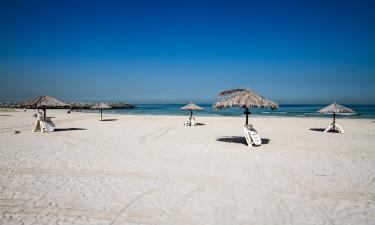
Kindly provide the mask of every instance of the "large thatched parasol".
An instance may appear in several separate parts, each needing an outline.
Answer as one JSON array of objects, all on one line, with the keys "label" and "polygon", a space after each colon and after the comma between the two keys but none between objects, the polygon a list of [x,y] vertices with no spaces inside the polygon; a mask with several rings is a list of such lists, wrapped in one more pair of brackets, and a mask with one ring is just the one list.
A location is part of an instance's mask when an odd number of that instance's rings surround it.
[{"label": "large thatched parasol", "polygon": [[260,107],[275,109],[278,108],[278,104],[272,101],[265,98],[254,91],[247,89],[230,89],[217,94],[222,97],[228,97],[214,104],[213,107],[216,110],[224,109],[233,107],[244,108],[245,110],[244,114],[246,114],[246,125],[248,125],[248,116],[250,113],[249,108]]},{"label": "large thatched parasol", "polygon": [[354,113],[354,111],[348,108],[343,106],[336,103],[334,103],[330,105],[325,107],[318,111],[320,113],[329,114],[333,114],[333,124],[335,124],[336,115],[338,114],[345,113]]},{"label": "large thatched parasol", "polygon": [[205,110],[201,107],[200,107],[192,102],[190,102],[190,103],[182,107],[181,110],[186,111],[190,111],[190,117],[192,117],[193,113],[193,111],[200,111]]},{"label": "large thatched parasol", "polygon": [[97,103],[92,107],[90,108],[95,109],[100,109],[101,117],[101,121],[102,119],[102,110],[104,109],[108,109],[112,107],[104,103]]},{"label": "large thatched parasol", "polygon": [[46,117],[46,109],[51,108],[61,108],[67,106],[67,104],[56,99],[52,97],[48,96],[41,96],[28,101],[27,101],[21,104],[25,107],[35,108],[39,109],[43,109],[44,113],[44,117]]}]

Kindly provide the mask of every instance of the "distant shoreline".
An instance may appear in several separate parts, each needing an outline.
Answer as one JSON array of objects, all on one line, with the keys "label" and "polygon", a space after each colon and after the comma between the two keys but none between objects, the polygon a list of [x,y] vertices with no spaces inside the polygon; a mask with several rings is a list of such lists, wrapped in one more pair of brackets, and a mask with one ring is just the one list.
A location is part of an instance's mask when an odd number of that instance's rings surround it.
[{"label": "distant shoreline", "polygon": [[[179,110],[185,104],[170,104],[172,103],[164,104],[130,104],[122,102],[118,102],[116,103],[112,102],[108,103],[112,108],[107,110],[103,113],[115,114],[138,115],[168,115],[172,116],[177,115],[186,115],[189,113]],[[326,104],[280,104],[280,108],[273,110],[266,108],[252,108],[250,117],[293,117],[308,118],[319,117],[324,118],[331,117],[331,115],[318,113],[320,109],[326,106]],[[338,118],[345,118],[362,119],[364,118],[375,119],[375,105],[371,104],[351,104],[345,104],[356,112],[353,114],[340,114]],[[230,116],[237,117],[243,116],[243,109],[235,108],[224,110],[216,111],[212,108],[212,104],[207,103],[203,104],[197,104],[205,109],[202,112],[193,113],[198,116],[205,116],[212,117],[210,116],[226,117]],[[93,103],[79,102],[68,102],[69,106],[63,108],[66,109],[84,111],[89,113],[97,111],[91,109]],[[14,102],[10,103],[0,103],[0,108],[6,108],[11,109],[13,108],[24,109],[19,102]]]},{"label": "distant shoreline", "polygon": [[[73,110],[77,109],[78,110],[91,109],[94,105],[96,103],[80,102],[67,102],[68,106],[64,107],[50,107],[50,109],[69,109]],[[36,108],[30,107],[26,107],[22,105],[24,103],[20,102],[0,102],[0,108],[7,108],[22,109],[26,108],[30,109],[34,109]],[[135,107],[134,105],[128,103],[120,102],[112,102],[106,104],[110,105],[112,109],[131,109]]]},{"label": "distant shoreline", "polygon": [[[140,109],[136,107],[131,109],[111,109],[103,110],[103,114],[119,115],[136,116],[171,116],[176,117],[180,116],[184,117],[189,115],[185,112],[176,110],[177,111],[167,111],[161,112],[156,110],[154,111],[151,110],[146,112],[147,111],[138,110]],[[261,113],[257,113],[255,112],[250,115],[250,119],[253,118],[319,118],[329,119],[333,116],[329,114],[311,113],[291,113],[285,112]],[[194,117],[217,117],[221,118],[226,117],[230,118],[232,117],[236,118],[245,116],[242,114],[241,110],[238,110],[229,112],[227,111],[222,111],[210,113],[194,113]],[[360,114],[347,115],[339,115],[337,119],[375,119],[375,114],[371,114],[366,115]],[[92,114],[98,113],[98,110],[92,109],[85,109],[81,110],[72,110],[72,113],[83,113]],[[0,108],[0,112],[8,112],[15,111],[22,112],[24,109],[14,108]],[[66,111],[68,109],[48,109],[51,110],[56,110],[60,111],[62,110]],[[34,110],[36,109],[27,109],[27,111]]]}]

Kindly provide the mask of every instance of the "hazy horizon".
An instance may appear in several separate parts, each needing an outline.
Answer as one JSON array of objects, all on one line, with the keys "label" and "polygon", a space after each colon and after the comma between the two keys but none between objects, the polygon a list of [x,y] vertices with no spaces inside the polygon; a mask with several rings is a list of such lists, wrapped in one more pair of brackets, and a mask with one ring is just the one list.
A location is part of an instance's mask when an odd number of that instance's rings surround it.
[{"label": "hazy horizon", "polygon": [[65,101],[97,101],[120,100],[131,103],[148,102],[170,103],[197,102],[212,102],[218,99],[216,93],[229,88],[250,88],[262,95],[281,104],[328,104],[334,102],[345,104],[375,104],[375,2],[371,1],[275,1],[218,1],[214,3],[207,1],[192,1],[186,2],[164,1],[155,2],[141,1],[26,1],[0,1],[0,101],[17,101],[29,99],[41,95],[49,95]]}]

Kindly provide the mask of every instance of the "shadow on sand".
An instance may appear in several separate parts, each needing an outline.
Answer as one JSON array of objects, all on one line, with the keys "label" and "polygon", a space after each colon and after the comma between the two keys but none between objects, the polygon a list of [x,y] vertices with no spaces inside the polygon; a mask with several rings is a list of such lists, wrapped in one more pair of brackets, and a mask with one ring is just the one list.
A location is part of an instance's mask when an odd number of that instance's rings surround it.
[{"label": "shadow on sand", "polygon": [[[325,128],[312,128],[309,130],[320,132],[324,132]],[[331,130],[326,133],[340,133],[336,130]]]},{"label": "shadow on sand", "polygon": [[13,116],[11,115],[0,115],[1,116]]},{"label": "shadow on sand", "polygon": [[326,129],[322,128],[310,128],[310,130],[320,132],[322,132]]},{"label": "shadow on sand", "polygon": [[203,123],[197,123],[194,125],[199,126],[203,126],[207,124]]},{"label": "shadow on sand", "polygon": [[103,120],[99,120],[102,121],[117,121],[119,119],[101,119]]},{"label": "shadow on sand", "polygon": [[[246,137],[238,136],[226,136],[224,137],[218,138],[216,139],[217,141],[231,143],[242,144],[247,146],[247,142],[245,138]],[[263,144],[268,144],[270,141],[270,139],[266,138],[261,138],[262,145]]]},{"label": "shadow on sand", "polygon": [[75,131],[84,130],[88,130],[85,128],[57,128],[53,131],[55,132],[68,131]]}]

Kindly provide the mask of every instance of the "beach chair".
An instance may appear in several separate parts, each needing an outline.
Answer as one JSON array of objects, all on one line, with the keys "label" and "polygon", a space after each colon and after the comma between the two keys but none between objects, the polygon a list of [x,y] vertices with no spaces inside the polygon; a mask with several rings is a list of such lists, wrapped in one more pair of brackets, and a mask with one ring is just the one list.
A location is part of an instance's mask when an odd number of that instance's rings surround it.
[{"label": "beach chair", "polygon": [[42,132],[43,128],[42,127],[40,118],[42,118],[43,117],[41,113],[39,112],[37,112],[33,114],[33,118],[34,117],[37,119],[35,123],[34,124],[32,131],[35,132]]},{"label": "beach chair", "polygon": [[42,128],[43,130],[41,123],[42,122],[38,119],[37,119],[33,127],[32,132],[42,132]]},{"label": "beach chair", "polygon": [[44,118],[43,114],[39,112],[38,114],[37,112],[37,119],[36,123],[35,123],[33,128],[33,132],[43,132],[41,133],[48,132],[53,132],[55,130],[55,126],[54,124],[49,117]]},{"label": "beach chair", "polygon": [[53,132],[55,129],[55,125],[51,120],[49,117],[45,117],[47,118],[44,118],[44,120],[42,124],[43,124],[44,132]]},{"label": "beach chair", "polygon": [[255,146],[259,146],[263,143],[261,143],[261,139],[259,135],[255,129],[254,129],[252,125],[245,125],[244,128],[244,132],[247,143],[249,147]]},{"label": "beach chair", "polygon": [[190,126],[191,124],[190,117],[189,117],[184,124],[186,126]]},{"label": "beach chair", "polygon": [[190,126],[196,126],[196,121],[194,117],[191,117],[190,120]]},{"label": "beach chair", "polygon": [[339,133],[344,133],[344,129],[338,124],[336,123],[335,125]]},{"label": "beach chair", "polygon": [[188,118],[184,125],[187,126],[196,126],[196,121],[194,117],[188,117]]},{"label": "beach chair", "polygon": [[344,131],[342,127],[338,124],[334,122],[335,123],[331,123],[324,131],[325,132],[333,132],[344,133]]}]

